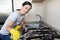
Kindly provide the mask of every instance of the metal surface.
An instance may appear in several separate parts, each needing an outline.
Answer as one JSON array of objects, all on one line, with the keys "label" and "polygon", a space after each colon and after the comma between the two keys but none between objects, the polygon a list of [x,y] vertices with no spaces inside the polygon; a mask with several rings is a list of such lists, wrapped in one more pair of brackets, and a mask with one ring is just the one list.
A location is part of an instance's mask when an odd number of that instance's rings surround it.
[{"label": "metal surface", "polygon": [[24,30],[25,32],[23,35],[23,36],[22,40],[54,40],[56,38],[60,39],[60,35],[54,30],[51,28],[46,26],[42,26],[41,28],[41,26],[36,28],[33,24],[37,24],[36,23],[31,24],[33,25],[33,28],[30,23],[30,26],[29,24],[25,26],[27,28]]}]

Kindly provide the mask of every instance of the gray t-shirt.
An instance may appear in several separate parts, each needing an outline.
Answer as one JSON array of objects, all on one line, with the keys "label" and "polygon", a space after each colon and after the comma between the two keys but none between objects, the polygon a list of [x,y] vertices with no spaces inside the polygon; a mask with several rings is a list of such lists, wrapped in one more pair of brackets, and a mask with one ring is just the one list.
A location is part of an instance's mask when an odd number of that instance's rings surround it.
[{"label": "gray t-shirt", "polygon": [[10,20],[11,20],[15,22],[13,26],[13,27],[18,24],[20,24],[23,18],[24,18],[24,14],[22,17],[18,12],[14,12],[10,14],[10,15],[5,22],[0,31],[0,34],[4,35],[8,35],[9,33],[6,29],[6,27],[8,24]]}]

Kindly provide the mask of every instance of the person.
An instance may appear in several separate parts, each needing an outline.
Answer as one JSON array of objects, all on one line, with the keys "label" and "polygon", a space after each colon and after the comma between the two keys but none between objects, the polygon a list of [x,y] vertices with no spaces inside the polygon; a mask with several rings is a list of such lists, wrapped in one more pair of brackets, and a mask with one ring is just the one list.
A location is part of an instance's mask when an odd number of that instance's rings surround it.
[{"label": "person", "polygon": [[[18,30],[19,28],[23,27],[24,24],[24,18],[26,13],[27,14],[32,9],[32,4],[29,1],[25,1],[22,5],[21,9],[18,11],[13,12],[8,17],[5,22],[0,31],[0,40],[10,40],[10,35],[9,34],[11,33],[13,35],[13,40],[18,40],[20,36],[20,32]],[[15,28],[15,25],[18,25],[18,27],[19,27],[18,29],[17,28]],[[16,31],[15,29],[17,29]],[[15,28],[15,29],[14,28]],[[14,39],[15,38],[15,39]]]}]

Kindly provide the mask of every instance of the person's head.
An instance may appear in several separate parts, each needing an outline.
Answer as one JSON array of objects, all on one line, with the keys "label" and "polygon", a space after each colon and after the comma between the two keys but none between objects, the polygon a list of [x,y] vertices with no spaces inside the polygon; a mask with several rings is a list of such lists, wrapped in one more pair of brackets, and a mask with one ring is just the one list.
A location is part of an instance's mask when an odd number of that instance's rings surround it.
[{"label": "person's head", "polygon": [[32,9],[32,5],[29,1],[25,1],[22,5],[22,7],[20,11],[21,11],[21,15],[22,13],[23,15],[27,13]]}]

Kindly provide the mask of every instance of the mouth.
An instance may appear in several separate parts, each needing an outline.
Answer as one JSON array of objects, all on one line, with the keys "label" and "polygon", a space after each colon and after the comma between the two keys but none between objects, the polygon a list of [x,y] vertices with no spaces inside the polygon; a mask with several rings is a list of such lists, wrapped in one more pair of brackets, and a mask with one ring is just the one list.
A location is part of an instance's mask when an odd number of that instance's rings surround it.
[{"label": "mouth", "polygon": [[21,16],[22,16],[26,14],[21,14]]}]

